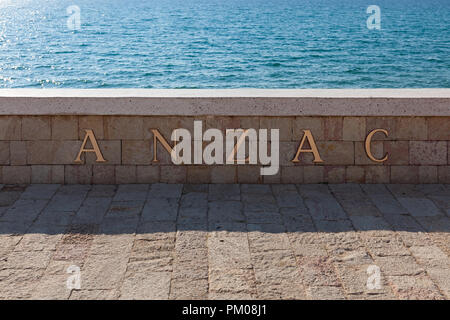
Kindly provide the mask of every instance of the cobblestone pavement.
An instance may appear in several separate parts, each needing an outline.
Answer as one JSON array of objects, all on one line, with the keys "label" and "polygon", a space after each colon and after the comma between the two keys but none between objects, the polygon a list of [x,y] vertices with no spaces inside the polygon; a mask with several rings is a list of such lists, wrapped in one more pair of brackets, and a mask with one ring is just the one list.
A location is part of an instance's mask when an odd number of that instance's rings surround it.
[{"label": "cobblestone pavement", "polygon": [[[0,186],[0,298],[76,299],[297,299],[450,299],[450,185],[177,185],[155,184],[107,186],[59,185]],[[81,288],[69,290],[66,283],[71,274],[66,270],[72,265],[80,267]]]}]

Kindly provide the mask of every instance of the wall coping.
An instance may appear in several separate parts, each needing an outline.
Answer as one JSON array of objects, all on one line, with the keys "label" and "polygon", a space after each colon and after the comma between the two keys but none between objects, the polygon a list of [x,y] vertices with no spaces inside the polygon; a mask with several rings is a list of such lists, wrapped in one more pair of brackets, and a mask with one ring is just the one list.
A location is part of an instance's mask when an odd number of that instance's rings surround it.
[{"label": "wall coping", "polygon": [[450,116],[450,89],[435,89],[0,89],[0,115],[125,115],[184,116],[219,115],[228,116]]}]

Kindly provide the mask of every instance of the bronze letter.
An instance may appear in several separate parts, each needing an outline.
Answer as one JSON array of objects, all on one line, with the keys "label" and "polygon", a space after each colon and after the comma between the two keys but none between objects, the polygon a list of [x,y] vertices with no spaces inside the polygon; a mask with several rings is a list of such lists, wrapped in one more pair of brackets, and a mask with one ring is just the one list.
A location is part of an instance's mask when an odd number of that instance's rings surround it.
[{"label": "bronze letter", "polygon": [[366,153],[370,160],[371,160],[378,163],[386,161],[388,159],[388,155],[386,153],[385,156],[381,159],[376,159],[373,155],[371,151],[370,146],[373,135],[377,132],[383,132],[387,137],[388,135],[388,131],[384,129],[375,129],[371,131],[366,138],[365,143],[365,149]]},{"label": "bronze letter", "polygon": [[172,154],[173,149],[168,143],[165,139],[160,133],[157,129],[151,129],[151,130],[153,134],[153,162],[159,162],[159,160],[157,158],[157,140],[160,142],[170,155],[171,154]]},{"label": "bronze letter", "polygon": [[[95,152],[96,156],[97,157],[96,162],[106,162],[106,161],[103,157],[92,129],[85,129],[86,134],[84,140],[82,144],[79,152],[75,160],[73,161],[76,163],[82,163],[81,158],[82,153],[85,152]],[[88,139],[90,139],[93,149],[86,149],[85,147]]]},{"label": "bronze letter", "polygon": [[[314,156],[314,163],[319,163],[324,161],[321,158],[316,145],[314,139],[310,130],[302,130],[304,131],[304,135],[301,141],[296,154],[292,162],[295,163],[299,162],[298,156],[299,158],[300,154],[301,153],[308,152],[312,152]],[[306,140],[307,139],[311,149],[302,149],[303,146]]]}]

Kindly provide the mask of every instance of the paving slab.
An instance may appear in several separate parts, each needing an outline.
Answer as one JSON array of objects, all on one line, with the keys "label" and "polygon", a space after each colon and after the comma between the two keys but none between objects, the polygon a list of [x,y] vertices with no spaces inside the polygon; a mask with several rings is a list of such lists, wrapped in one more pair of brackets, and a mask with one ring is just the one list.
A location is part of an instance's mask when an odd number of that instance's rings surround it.
[{"label": "paving slab", "polygon": [[[180,184],[102,185],[0,185],[0,299],[72,299],[307,299],[450,299],[450,187],[444,184],[422,185],[357,185],[324,185]],[[80,280],[78,287],[68,287],[76,279]]]}]

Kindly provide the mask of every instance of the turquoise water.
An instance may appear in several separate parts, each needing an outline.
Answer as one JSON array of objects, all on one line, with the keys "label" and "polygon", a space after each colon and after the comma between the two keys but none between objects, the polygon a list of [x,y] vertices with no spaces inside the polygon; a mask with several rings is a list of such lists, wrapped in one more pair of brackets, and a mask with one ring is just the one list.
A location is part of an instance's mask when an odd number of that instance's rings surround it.
[{"label": "turquoise water", "polygon": [[[36,0],[0,0],[0,87],[7,88],[27,87],[34,88],[231,88],[247,87],[268,88],[301,88],[450,87],[450,0],[402,0],[378,1],[344,0],[340,1],[268,0],[146,0],[89,0],[54,1]],[[366,25],[368,5],[377,4],[381,10],[381,30],[369,30]],[[67,25],[68,15],[65,8],[76,4],[80,9],[81,30],[70,30]]]}]

